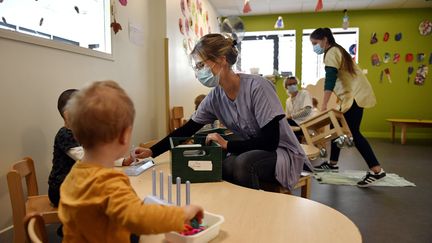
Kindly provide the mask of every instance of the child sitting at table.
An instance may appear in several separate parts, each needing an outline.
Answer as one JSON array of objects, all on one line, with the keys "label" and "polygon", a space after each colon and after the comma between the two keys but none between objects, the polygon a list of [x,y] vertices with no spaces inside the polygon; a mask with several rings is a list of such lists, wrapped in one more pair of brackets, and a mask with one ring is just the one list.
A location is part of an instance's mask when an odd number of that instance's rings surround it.
[{"label": "child sitting at table", "polygon": [[127,152],[129,147],[135,111],[132,101],[121,87],[113,81],[100,81],[92,84],[77,92],[68,103],[66,107],[68,124],[85,151],[83,159],[74,165],[61,186],[61,196],[58,213],[60,219],[63,224],[64,242],[128,242],[130,234],[153,234],[172,231],[180,231],[184,230],[184,224],[195,218],[200,222],[203,216],[203,208],[193,205],[182,207],[144,204],[134,191],[127,176],[123,172],[113,169],[114,161]]},{"label": "child sitting at table", "polygon": [[[82,159],[84,155],[84,150],[74,137],[71,130],[68,128],[67,121],[65,117],[65,107],[67,103],[78,90],[76,89],[69,89],[62,92],[58,98],[57,107],[60,114],[64,121],[64,126],[60,128],[55,137],[53,154],[52,167],[48,181],[48,193],[49,199],[53,205],[53,206],[58,207],[60,196],[60,186],[76,161]],[[134,162],[130,155],[129,157],[119,159],[115,161],[116,166],[128,165]],[[139,157],[139,148],[137,148],[137,157]]]}]

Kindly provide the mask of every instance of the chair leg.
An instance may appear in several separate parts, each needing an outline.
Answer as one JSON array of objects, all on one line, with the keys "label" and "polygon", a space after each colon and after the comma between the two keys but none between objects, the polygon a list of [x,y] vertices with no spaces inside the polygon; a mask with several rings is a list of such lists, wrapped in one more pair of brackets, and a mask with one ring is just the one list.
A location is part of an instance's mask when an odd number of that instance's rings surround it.
[{"label": "chair leg", "polygon": [[308,175],[306,179],[305,177],[305,183],[301,188],[301,197],[305,198],[310,199],[311,195],[311,177],[309,176]]}]

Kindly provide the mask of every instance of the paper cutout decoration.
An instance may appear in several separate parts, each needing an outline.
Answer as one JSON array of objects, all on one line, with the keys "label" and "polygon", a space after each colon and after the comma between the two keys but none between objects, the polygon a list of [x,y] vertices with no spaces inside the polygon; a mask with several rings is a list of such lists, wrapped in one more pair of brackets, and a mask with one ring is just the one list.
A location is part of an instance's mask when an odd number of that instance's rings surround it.
[{"label": "paper cutout decoration", "polygon": [[400,54],[399,53],[395,53],[393,59],[393,63],[396,64],[399,62],[400,58]]},{"label": "paper cutout decoration", "polygon": [[201,0],[196,0],[196,6],[199,13],[202,14],[202,4]]},{"label": "paper cutout decoration", "polygon": [[185,16],[186,16],[185,1],[186,0],[180,0],[180,5],[181,11],[184,17]]},{"label": "paper cutout decoration", "polygon": [[421,22],[419,26],[419,30],[420,34],[424,36],[429,35],[432,31],[432,22],[428,20],[425,20]]},{"label": "paper cutout decoration", "polygon": [[411,74],[412,74],[414,70],[413,66],[409,66],[408,69],[408,76],[407,83],[409,83]]},{"label": "paper cutout decoration", "polygon": [[387,42],[389,40],[390,34],[387,32],[385,32],[383,39],[384,42]]},{"label": "paper cutout decoration", "polygon": [[317,12],[323,9],[323,4],[322,0],[317,0],[317,3],[315,8],[315,12]]},{"label": "paper cutout decoration", "polygon": [[375,32],[373,32],[370,40],[370,44],[374,44],[378,42],[378,40]]},{"label": "paper cutout decoration", "polygon": [[118,31],[122,30],[122,29],[121,25],[117,22],[116,21],[115,17],[114,20],[111,24],[111,27],[116,35],[118,33]]},{"label": "paper cutout decoration", "polygon": [[348,29],[349,25],[349,17],[347,13],[347,9],[345,9],[344,12],[343,20],[342,24],[342,28],[345,30]]},{"label": "paper cutout decoration", "polygon": [[425,56],[424,53],[418,53],[417,56],[417,62],[423,62]]},{"label": "paper cutout decoration", "polygon": [[279,16],[276,22],[275,23],[274,28],[276,29],[280,29],[284,28],[284,24],[282,16]]},{"label": "paper cutout decoration", "polygon": [[395,39],[396,41],[400,41],[402,38],[402,33],[400,32],[395,35]]},{"label": "paper cutout decoration", "polygon": [[415,83],[417,85],[423,85],[426,79],[427,73],[428,75],[428,67],[425,65],[421,65],[417,70],[415,80],[414,84]]},{"label": "paper cutout decoration", "polygon": [[188,35],[189,33],[190,27],[189,23],[189,19],[187,18],[185,18],[184,22],[185,34]]},{"label": "paper cutout decoration", "polygon": [[119,1],[122,6],[126,6],[127,4],[127,0],[119,0]]},{"label": "paper cutout decoration", "polygon": [[389,62],[391,58],[391,54],[387,52],[384,54],[383,61],[384,63],[388,63]]},{"label": "paper cutout decoration", "polygon": [[373,54],[371,57],[372,65],[375,66],[379,66],[381,61],[380,60],[380,56],[379,58],[378,54],[374,53],[376,54]]},{"label": "paper cutout decoration", "polygon": [[414,58],[414,55],[411,53],[407,53],[405,57],[405,61],[408,62],[412,62]]},{"label": "paper cutout decoration", "polygon": [[243,9],[243,13],[248,13],[252,10],[250,6],[249,0],[245,0],[244,3]]},{"label": "paper cutout decoration", "polygon": [[179,18],[179,29],[182,35],[184,35],[183,21],[182,18]]},{"label": "paper cutout decoration", "polygon": [[391,82],[392,84],[391,75],[390,77],[390,72],[389,68],[385,68],[384,70],[384,74],[385,73],[387,78],[390,84]]}]

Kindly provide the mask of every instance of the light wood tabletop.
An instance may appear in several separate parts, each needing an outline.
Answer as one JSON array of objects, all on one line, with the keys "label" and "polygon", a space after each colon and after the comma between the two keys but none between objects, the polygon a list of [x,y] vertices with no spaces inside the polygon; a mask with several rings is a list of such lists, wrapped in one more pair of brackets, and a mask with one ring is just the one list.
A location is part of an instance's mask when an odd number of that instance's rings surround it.
[{"label": "light wood tabletop", "polygon": [[[191,183],[191,203],[203,206],[206,211],[224,216],[225,221],[221,226],[220,234],[212,242],[234,242],[238,243],[245,242],[251,243],[270,242],[274,243],[299,242],[305,243],[310,242],[348,242],[353,243],[362,242],[361,234],[355,224],[340,212],[320,203],[300,197],[245,188],[226,182],[215,182],[211,183]],[[130,178],[131,183],[139,197],[143,198],[152,192],[151,168],[140,175]],[[170,171],[170,153],[168,152],[157,158],[155,168],[158,176],[157,181],[159,182],[159,171],[164,171],[165,177],[165,198],[167,197],[166,188],[166,179]],[[159,235],[141,236],[140,242],[164,242],[164,234]],[[182,205],[185,199],[183,183],[182,188]],[[159,184],[157,182],[157,191],[159,196]],[[173,198],[175,198],[175,190],[173,190]]]}]

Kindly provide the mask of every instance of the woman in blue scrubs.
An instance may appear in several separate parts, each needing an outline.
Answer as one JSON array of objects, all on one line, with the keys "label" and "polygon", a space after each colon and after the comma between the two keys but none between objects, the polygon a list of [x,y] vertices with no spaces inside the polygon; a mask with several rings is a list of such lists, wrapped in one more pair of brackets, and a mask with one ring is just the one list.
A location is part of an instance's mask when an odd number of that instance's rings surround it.
[{"label": "woman in blue scrubs", "polygon": [[206,140],[218,142],[228,155],[223,162],[223,179],[242,186],[256,189],[260,189],[260,182],[278,182],[286,188],[292,189],[297,182],[305,163],[311,168],[310,164],[294,134],[286,121],[284,111],[278,98],[273,83],[257,75],[241,74],[235,73],[231,67],[237,62],[238,53],[236,42],[219,34],[208,34],[200,39],[192,51],[191,56],[194,62],[193,69],[198,80],[204,85],[213,88],[202,102],[190,120],[183,126],[170,134],[151,148],[151,155],[155,157],[169,149],[169,137],[191,136],[203,126],[218,120],[223,124],[239,138],[231,141],[226,140],[217,133],[208,134]]}]

